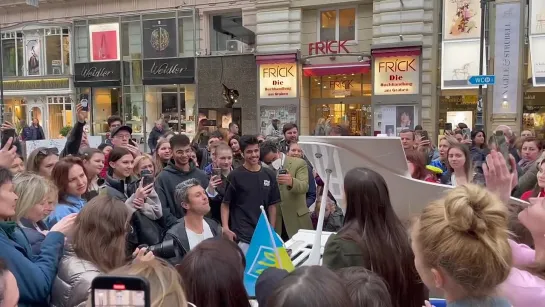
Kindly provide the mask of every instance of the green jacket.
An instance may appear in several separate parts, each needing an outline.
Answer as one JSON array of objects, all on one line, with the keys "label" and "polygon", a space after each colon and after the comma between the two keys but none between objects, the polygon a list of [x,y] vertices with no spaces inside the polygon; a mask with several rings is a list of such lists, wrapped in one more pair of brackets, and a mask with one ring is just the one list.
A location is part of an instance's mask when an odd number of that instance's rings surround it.
[{"label": "green jacket", "polygon": [[310,212],[306,204],[306,195],[309,185],[307,163],[302,159],[285,156],[284,167],[293,178],[293,185],[290,189],[285,185],[279,185],[281,197],[281,203],[277,205],[277,217],[275,230],[280,234],[282,233],[282,228],[283,222],[290,238],[294,235],[301,229],[313,230],[313,226]]},{"label": "green jacket", "polygon": [[332,234],[328,239],[324,249],[323,260],[323,265],[333,270],[349,267],[357,266],[366,267],[361,249],[355,242],[343,239],[337,234]]}]

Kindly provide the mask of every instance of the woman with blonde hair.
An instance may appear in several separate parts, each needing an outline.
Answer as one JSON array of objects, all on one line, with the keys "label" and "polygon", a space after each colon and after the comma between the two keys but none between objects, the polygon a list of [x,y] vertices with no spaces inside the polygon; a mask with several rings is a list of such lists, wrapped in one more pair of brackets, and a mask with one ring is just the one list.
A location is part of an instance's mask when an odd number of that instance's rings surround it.
[{"label": "woman with blonde hair", "polygon": [[[449,305],[458,306],[505,307],[512,305],[498,295],[496,288],[508,278],[513,261],[509,239],[507,208],[496,195],[476,185],[468,184],[454,188],[443,198],[433,202],[426,207],[412,229],[412,245],[417,270],[424,283],[429,287],[441,290]],[[494,168],[489,174],[493,177],[501,177]],[[493,151],[494,158],[500,155]],[[493,183],[490,188],[496,188]]]},{"label": "woman with blonde hair", "polygon": [[154,258],[150,260],[134,262],[111,272],[110,275],[117,276],[137,276],[145,278],[150,284],[151,307],[172,306],[194,306],[193,304],[188,305],[184,290],[182,287],[182,280],[175,268],[162,259]]},{"label": "woman with blonde hair", "polygon": [[41,244],[45,238],[45,235],[49,229],[42,220],[52,212],[57,201],[57,190],[52,182],[37,174],[31,173],[22,173],[15,176],[13,181],[14,187],[14,191],[18,198],[16,202],[15,215],[13,219],[23,230],[32,248],[33,254],[40,254]]},{"label": "woman with blonde hair", "polygon": [[159,173],[155,164],[154,161],[153,157],[148,154],[144,154],[144,153],[134,159],[133,164],[133,176],[140,178],[141,176],[141,172],[145,170],[146,170],[155,175],[155,176],[159,174]]},{"label": "woman with blonde hair", "polygon": [[76,218],[72,237],[59,264],[58,272],[51,293],[51,307],[70,306],[85,306],[92,279],[102,273],[107,273],[128,263],[127,242],[126,238],[129,231],[129,212],[123,202],[106,195],[99,195],[92,199],[81,211]]}]

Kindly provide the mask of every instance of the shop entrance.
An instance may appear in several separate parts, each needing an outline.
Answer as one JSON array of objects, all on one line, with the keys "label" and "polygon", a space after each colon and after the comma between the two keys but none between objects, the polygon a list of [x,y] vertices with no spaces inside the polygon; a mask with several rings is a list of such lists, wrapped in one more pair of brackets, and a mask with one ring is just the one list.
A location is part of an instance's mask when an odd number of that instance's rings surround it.
[{"label": "shop entrance", "polygon": [[[91,113],[91,131],[92,135],[106,135],[109,131],[107,120],[110,116],[115,115],[121,116],[121,96],[120,90],[116,87],[94,87],[92,88],[80,88],[78,97],[78,103],[82,96],[83,95],[87,95],[87,99],[90,99]],[[126,120],[122,116],[121,119]]]}]

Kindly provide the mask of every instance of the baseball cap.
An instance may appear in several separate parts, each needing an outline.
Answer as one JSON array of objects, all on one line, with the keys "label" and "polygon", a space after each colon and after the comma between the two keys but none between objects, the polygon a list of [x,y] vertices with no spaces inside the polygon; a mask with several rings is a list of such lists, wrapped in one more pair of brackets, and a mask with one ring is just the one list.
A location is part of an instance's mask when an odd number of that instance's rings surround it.
[{"label": "baseball cap", "polygon": [[112,131],[110,137],[112,138],[118,133],[121,131],[126,131],[130,133],[132,136],[133,131],[132,128],[126,125],[121,125],[123,126],[118,127]]}]

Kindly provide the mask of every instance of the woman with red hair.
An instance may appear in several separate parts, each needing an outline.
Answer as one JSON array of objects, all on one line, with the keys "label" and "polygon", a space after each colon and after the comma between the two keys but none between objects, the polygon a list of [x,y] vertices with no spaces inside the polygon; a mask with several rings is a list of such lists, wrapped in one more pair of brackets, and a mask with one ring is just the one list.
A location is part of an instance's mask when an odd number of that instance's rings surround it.
[{"label": "woman with red hair", "polygon": [[423,152],[415,150],[406,150],[406,156],[409,172],[411,174],[412,178],[425,181],[430,182],[438,183],[438,180],[435,175],[426,168],[426,158]]}]

